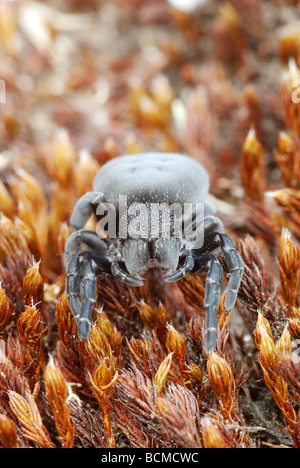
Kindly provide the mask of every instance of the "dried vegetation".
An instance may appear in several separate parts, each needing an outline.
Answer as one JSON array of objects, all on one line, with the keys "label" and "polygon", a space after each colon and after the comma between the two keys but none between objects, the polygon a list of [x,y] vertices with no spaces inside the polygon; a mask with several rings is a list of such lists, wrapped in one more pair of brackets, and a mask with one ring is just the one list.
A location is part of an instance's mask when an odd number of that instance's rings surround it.
[{"label": "dried vegetation", "polygon": [[[300,250],[300,95],[295,84],[300,77],[299,5],[297,1],[221,0],[199,1],[199,7],[191,13],[177,11],[165,0],[45,1],[18,0],[0,3],[0,71],[6,90],[6,102],[0,105],[0,434],[0,447],[132,447],[191,448],[300,447],[299,407],[300,403],[300,300],[299,292]],[[150,274],[144,288],[135,289],[107,279],[99,279],[98,299],[91,336],[85,343],[76,338],[76,326],[64,294],[64,272],[62,257],[65,242],[70,233],[69,218],[74,202],[90,188],[95,173],[102,164],[117,155],[148,150],[186,152],[206,166],[211,176],[211,191],[228,232],[235,238],[246,265],[237,308],[228,313],[220,302],[218,348],[209,356],[204,349],[203,277],[190,276],[176,285],[165,285],[157,271]]]}]

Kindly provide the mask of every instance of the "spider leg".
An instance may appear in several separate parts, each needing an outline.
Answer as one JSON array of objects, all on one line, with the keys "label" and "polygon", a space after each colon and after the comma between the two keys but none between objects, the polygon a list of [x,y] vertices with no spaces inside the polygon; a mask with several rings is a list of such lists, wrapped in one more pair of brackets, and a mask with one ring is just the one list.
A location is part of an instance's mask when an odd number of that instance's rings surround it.
[{"label": "spider leg", "polygon": [[193,250],[192,251],[193,256],[197,256],[214,252],[215,257],[220,252],[223,256],[230,274],[227,287],[225,291],[226,295],[224,306],[226,310],[231,310],[234,306],[236,301],[239,288],[242,280],[244,269],[244,263],[238,251],[237,251],[235,242],[227,235],[223,231],[219,232],[214,231],[215,225],[215,221],[219,219],[213,216],[211,220],[207,222],[205,230],[205,239],[204,244],[201,249]]},{"label": "spider leg", "polygon": [[83,262],[81,270],[81,274],[82,276],[80,286],[81,307],[80,314],[78,318],[78,334],[79,338],[84,340],[89,337],[90,333],[92,318],[92,314],[96,301],[97,289],[97,282],[95,272],[95,266],[93,260],[91,261],[88,260]]},{"label": "spider leg", "polygon": [[84,252],[79,254],[69,262],[67,269],[66,284],[66,296],[71,310],[78,326],[78,336],[83,340],[88,338],[90,333],[92,313],[96,300],[97,276],[112,276],[111,271],[112,260],[107,256],[93,252]]},{"label": "spider leg", "polygon": [[[186,257],[183,265],[182,265],[174,272],[170,274],[165,276],[165,282],[169,283],[177,281],[185,277],[188,273],[194,272],[195,268],[194,262],[195,260],[194,255],[198,256],[197,255],[197,251],[201,252],[200,256],[201,255],[210,252],[216,248],[220,247],[218,239],[216,242],[216,228],[218,233],[224,231],[224,226],[220,219],[216,217],[211,214],[212,206],[208,204],[205,204],[205,211],[207,208],[207,215],[203,220],[203,226],[205,235],[204,238],[204,243],[201,249],[193,250]],[[195,228],[195,220],[193,217],[191,221],[193,231]],[[201,260],[197,259],[198,263]]]},{"label": "spider leg", "polygon": [[78,328],[77,332],[80,339],[84,340],[88,338],[90,333],[92,318],[92,313],[96,302],[97,294],[97,277],[102,276],[113,277],[117,277],[126,283],[132,286],[141,286],[144,282],[137,279],[132,278],[121,270],[120,266],[109,257],[95,252],[84,252],[79,254],[69,262],[67,269],[66,286],[66,295],[69,305],[77,324]]},{"label": "spider leg", "polygon": [[75,318],[78,328],[78,334],[81,339],[85,339],[89,336],[90,332],[92,312],[96,301],[96,277],[99,275],[111,275],[111,260],[106,254],[108,247],[107,243],[102,239],[93,231],[82,229],[73,232],[66,242],[64,256],[64,261],[66,269],[66,296],[71,310]]},{"label": "spider leg", "polygon": [[64,263],[66,268],[72,259],[78,255],[82,251],[93,251],[104,254],[107,252],[108,247],[108,243],[97,235],[96,232],[84,229],[81,229],[72,233],[67,240],[64,251]]},{"label": "spider leg", "polygon": [[93,214],[91,213],[96,213],[97,206],[104,201],[103,193],[95,192],[86,192],[77,202],[74,208],[70,219],[70,223],[72,227],[76,230],[83,228],[89,218]]},{"label": "spider leg", "polygon": [[228,235],[224,234],[220,234],[222,252],[227,266],[229,270],[230,274],[226,291],[225,306],[224,304],[226,310],[231,310],[235,304],[237,297],[238,291],[242,280],[244,269],[244,264],[242,259],[240,255],[236,249],[236,244]]},{"label": "spider leg", "polygon": [[[77,323],[82,314],[86,316],[87,312],[82,313],[83,307],[81,300],[82,294],[80,291],[82,280],[82,278],[92,274],[92,272],[88,270],[88,266],[82,267],[82,261],[86,256],[91,255],[91,251],[105,254],[108,247],[105,241],[99,238],[95,232],[83,229],[80,230],[73,232],[69,237],[65,245],[64,262],[66,269],[66,294],[69,305]],[[86,251],[83,256],[80,254],[82,250]],[[93,298],[94,292],[89,295]],[[86,310],[88,306],[85,305]]]},{"label": "spider leg", "polygon": [[65,247],[64,260],[66,268],[66,296],[71,310],[75,318],[78,328],[78,334],[81,339],[87,339],[90,333],[92,313],[96,300],[97,277],[102,276],[115,277],[132,286],[140,286],[144,284],[141,278],[133,278],[121,269],[120,264],[107,255],[108,248],[108,244],[93,231],[82,229],[72,233],[68,239]]},{"label": "spider leg", "polygon": [[192,256],[187,256],[183,265],[173,273],[164,277],[165,282],[170,283],[175,282],[183,278],[193,270],[194,266],[194,261]]},{"label": "spider leg", "polygon": [[[227,235],[223,231],[221,222],[217,217],[209,215],[204,219],[205,229],[205,233],[204,244],[200,249],[192,250],[194,265],[193,273],[203,273],[207,268],[208,270],[205,287],[205,291],[204,306],[207,312],[206,329],[206,348],[208,352],[212,352],[216,348],[217,334],[217,312],[221,295],[221,285],[223,274],[223,269],[217,257],[221,252],[222,254],[230,273],[227,287],[225,291],[226,293],[224,308],[229,311],[234,307],[241,281],[243,276],[244,266],[243,262],[236,248],[235,242]],[[219,232],[214,231],[219,228]]]},{"label": "spider leg", "polygon": [[[194,243],[202,240],[204,242],[207,234],[214,232],[223,233],[224,231],[224,226],[222,222],[219,218],[215,216],[216,210],[214,206],[207,202],[204,203],[204,207],[203,211],[197,209],[197,204],[193,211],[186,217],[188,218],[183,217],[182,224],[182,228],[184,233],[191,242]],[[202,233],[203,236],[198,237]],[[200,246],[196,248],[201,248],[201,244]]]},{"label": "spider leg", "polygon": [[223,233],[224,231],[224,226],[222,222],[218,217],[212,215],[208,215],[210,216],[205,217],[204,222],[204,227],[205,233],[210,232],[214,232]]},{"label": "spider leg", "polygon": [[206,310],[206,350],[210,353],[214,351],[217,341],[217,335],[218,319],[217,312],[221,295],[221,284],[223,276],[223,269],[218,259],[211,255],[204,255],[194,258],[194,265],[193,273],[197,274],[207,272],[205,288],[204,306]]},{"label": "spider leg", "polygon": [[111,271],[112,275],[126,284],[133,286],[138,287],[143,285],[143,280],[141,277],[137,276],[133,277],[129,275],[121,269],[120,265],[116,262],[113,262],[111,267]]},{"label": "spider leg", "polygon": [[205,284],[205,288],[204,307],[205,307],[207,316],[206,321],[206,348],[209,353],[214,351],[217,341],[217,335],[218,317],[217,313],[220,299],[221,295],[221,283],[223,275],[223,270],[221,265],[218,260],[215,258],[209,262],[209,267],[207,275]]},{"label": "spider leg", "polygon": [[77,321],[80,316],[81,311],[80,292],[80,287],[81,279],[79,261],[77,256],[69,263],[66,269],[66,273],[65,290],[67,300],[72,313],[77,323]]}]

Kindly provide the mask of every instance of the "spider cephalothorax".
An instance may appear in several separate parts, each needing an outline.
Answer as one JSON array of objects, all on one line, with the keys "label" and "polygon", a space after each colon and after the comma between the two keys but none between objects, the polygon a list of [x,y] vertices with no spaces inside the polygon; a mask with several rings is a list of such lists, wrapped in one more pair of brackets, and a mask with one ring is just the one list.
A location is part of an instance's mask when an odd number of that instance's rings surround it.
[{"label": "spider cephalothorax", "polygon": [[[204,202],[209,188],[209,178],[204,168],[193,159],[183,155],[166,153],[147,153],[143,154],[124,156],[114,159],[103,166],[95,177],[92,191],[83,195],[75,205],[71,218],[71,225],[75,230],[66,243],[64,259],[67,273],[66,286],[66,293],[69,304],[78,326],[78,334],[81,339],[86,339],[90,333],[92,312],[96,299],[96,281],[98,276],[107,276],[114,277],[132,286],[142,286],[143,277],[150,268],[156,268],[164,272],[166,282],[178,281],[189,273],[207,273],[204,304],[207,311],[206,346],[208,352],[213,351],[216,345],[217,327],[217,310],[221,294],[221,283],[223,276],[223,269],[217,257],[222,254],[227,265],[230,275],[226,292],[225,307],[228,311],[234,306],[244,269],[243,263],[233,240],[225,234],[222,222],[215,216],[216,210],[210,203]],[[93,212],[97,216],[99,227],[96,232],[84,229],[86,223]]]}]

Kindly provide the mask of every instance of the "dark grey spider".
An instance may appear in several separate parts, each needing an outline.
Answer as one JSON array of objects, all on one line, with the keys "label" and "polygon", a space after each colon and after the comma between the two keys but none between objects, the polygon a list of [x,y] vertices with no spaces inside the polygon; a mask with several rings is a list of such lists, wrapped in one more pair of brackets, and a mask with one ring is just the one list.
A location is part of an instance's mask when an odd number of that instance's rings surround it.
[{"label": "dark grey spider", "polygon": [[[217,311],[220,299],[223,269],[217,257],[222,254],[230,274],[226,291],[225,308],[230,311],[235,304],[244,269],[244,265],[233,240],[225,234],[222,222],[215,216],[216,210],[211,204],[205,201],[209,188],[209,180],[206,170],[194,159],[178,154],[147,153],[119,157],[105,164],[96,175],[93,186],[93,191],[82,196],[75,205],[71,218],[71,224],[75,231],[66,242],[64,259],[66,270],[66,297],[78,326],[79,339],[87,339],[90,334],[92,312],[96,301],[97,277],[102,276],[114,277],[132,286],[140,286],[144,283],[142,276],[151,268],[156,268],[166,273],[165,282],[176,282],[190,273],[207,273],[204,303],[207,312],[206,327],[206,351],[211,352],[216,348],[217,334]],[[107,215],[107,226],[111,220],[114,234],[104,238],[95,232],[83,228],[93,212],[101,223]],[[169,234],[162,233],[162,206],[175,204],[182,208],[190,204],[194,209],[180,215],[173,213],[169,218]],[[183,223],[192,227],[194,234],[198,229],[203,229],[203,244],[199,245],[184,236],[178,238],[176,228]],[[200,224],[196,223],[196,204],[203,204],[204,214]],[[120,199],[125,196],[130,209],[121,213]],[[158,222],[159,232],[152,230],[154,219]],[[124,228],[136,226],[133,236],[132,229],[125,231],[128,236],[124,236]],[[157,204],[159,208],[155,215],[153,209]],[[108,216],[109,207],[114,208]],[[143,231],[140,225],[144,223]]]}]

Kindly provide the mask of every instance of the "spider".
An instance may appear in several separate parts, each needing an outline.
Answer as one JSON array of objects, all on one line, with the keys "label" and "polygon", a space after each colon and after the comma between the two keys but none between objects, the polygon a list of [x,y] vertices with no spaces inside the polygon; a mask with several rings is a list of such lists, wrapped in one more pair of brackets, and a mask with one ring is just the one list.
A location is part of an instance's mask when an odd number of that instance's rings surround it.
[{"label": "spider", "polygon": [[[215,207],[205,200],[209,190],[209,178],[205,169],[195,160],[185,155],[168,153],[144,153],[117,157],[101,167],[94,180],[93,190],[83,195],[76,203],[70,221],[74,231],[66,242],[64,257],[66,272],[66,297],[77,324],[77,332],[80,339],[84,340],[89,337],[93,310],[96,301],[97,277],[104,276],[115,278],[131,286],[138,287],[143,285],[143,277],[149,269],[156,268],[164,272],[164,280],[169,283],[179,281],[190,273],[201,274],[206,272],[204,305],[206,312],[205,348],[209,353],[214,351],[217,343],[217,311],[221,295],[221,284],[223,276],[223,269],[218,257],[222,255],[230,274],[226,290],[225,309],[230,311],[235,304],[244,269],[244,265],[233,240],[225,234],[222,222],[216,215]],[[101,227],[95,231],[84,229],[85,224],[94,212]],[[203,207],[200,223],[196,215],[198,206]],[[170,216],[166,217],[163,208],[171,205],[177,209],[166,211]],[[189,237],[181,229],[183,224],[189,227]],[[187,205],[189,210],[183,210]]]}]

